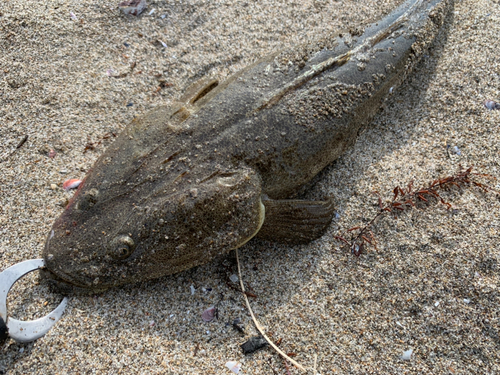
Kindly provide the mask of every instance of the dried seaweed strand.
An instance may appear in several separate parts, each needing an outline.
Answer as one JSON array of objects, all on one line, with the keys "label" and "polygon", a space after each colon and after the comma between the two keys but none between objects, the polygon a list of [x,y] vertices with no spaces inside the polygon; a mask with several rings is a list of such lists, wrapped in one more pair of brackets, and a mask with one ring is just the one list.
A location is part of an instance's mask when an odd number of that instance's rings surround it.
[{"label": "dried seaweed strand", "polygon": [[418,189],[414,189],[412,180],[405,189],[397,185],[393,190],[394,197],[384,207],[379,192],[374,192],[378,197],[379,212],[364,226],[356,226],[346,230],[353,233],[348,240],[345,236],[335,236],[333,237],[347,245],[355,256],[360,256],[365,248],[369,245],[377,249],[375,237],[371,229],[379,219],[391,213],[396,217],[398,212],[402,212],[415,207],[420,203],[429,204],[432,199],[446,206],[447,209],[451,209],[452,205],[443,198],[438,192],[452,186],[458,187],[459,189],[467,187],[476,187],[485,192],[491,192],[500,196],[500,192],[488,185],[482,183],[474,179],[474,177],[481,177],[493,180],[497,180],[492,176],[487,174],[472,172],[473,166],[465,169],[460,165],[458,171],[452,175],[434,180],[425,187]]}]

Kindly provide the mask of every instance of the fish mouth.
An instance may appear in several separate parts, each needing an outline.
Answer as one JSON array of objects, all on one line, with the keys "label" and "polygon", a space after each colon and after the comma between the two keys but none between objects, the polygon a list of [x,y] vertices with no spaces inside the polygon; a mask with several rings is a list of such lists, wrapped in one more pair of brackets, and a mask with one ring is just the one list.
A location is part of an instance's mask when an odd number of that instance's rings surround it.
[{"label": "fish mouth", "polygon": [[97,294],[105,291],[109,288],[106,287],[96,288],[93,286],[91,287],[80,282],[79,282],[72,277],[60,271],[57,273],[53,272],[46,267],[40,270],[40,281],[48,284],[48,285],[52,291],[67,295],[67,294],[82,295]]},{"label": "fish mouth", "polygon": [[49,250],[49,248],[51,241],[54,237],[55,233],[54,229],[52,229],[47,239],[43,253],[43,257],[45,262],[45,267],[40,270],[39,277],[40,281],[47,284],[52,291],[64,294],[86,295],[99,293],[109,289],[109,287],[93,285],[91,281],[82,280],[81,278],[77,278],[66,273],[56,266],[57,261]]}]

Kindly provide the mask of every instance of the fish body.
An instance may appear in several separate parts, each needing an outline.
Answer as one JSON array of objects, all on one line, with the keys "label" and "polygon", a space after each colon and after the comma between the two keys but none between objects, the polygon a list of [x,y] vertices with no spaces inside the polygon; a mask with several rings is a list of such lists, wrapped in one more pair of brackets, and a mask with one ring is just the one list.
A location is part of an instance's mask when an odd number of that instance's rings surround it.
[{"label": "fish body", "polygon": [[55,279],[66,285],[96,291],[119,285],[168,275],[208,262],[216,256],[241,246],[255,236],[292,242],[302,242],[321,236],[334,214],[331,201],[311,202],[292,199],[302,187],[353,144],[361,127],[370,121],[387,95],[402,82],[431,44],[451,7],[452,0],[410,0],[360,35],[329,36],[309,45],[271,55],[258,61],[221,83],[209,78],[197,82],[173,105],[160,107],[141,118],[133,120],[99,159],[80,185],[74,196],[51,230],[43,254],[47,268]]}]

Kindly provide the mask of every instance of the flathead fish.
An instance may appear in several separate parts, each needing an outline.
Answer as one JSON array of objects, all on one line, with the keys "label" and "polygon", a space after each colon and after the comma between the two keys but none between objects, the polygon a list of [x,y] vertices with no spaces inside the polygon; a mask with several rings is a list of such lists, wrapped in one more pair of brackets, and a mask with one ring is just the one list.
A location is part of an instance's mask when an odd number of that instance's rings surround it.
[{"label": "flathead fish", "polygon": [[172,105],[160,107],[141,118],[132,121],[98,160],[82,182],[72,199],[49,233],[43,253],[47,269],[57,283],[71,288],[98,291],[114,286],[173,274],[210,261],[216,256],[242,246],[255,236],[292,243],[306,242],[323,235],[334,214],[332,200],[308,201],[294,199],[295,193],[355,142],[360,128],[371,120],[388,94],[401,84],[433,42],[452,5],[452,0],[410,0],[380,21],[368,27],[359,35],[328,36],[307,45],[273,54],[260,60],[221,83],[214,79],[205,78],[192,85],[180,99]]}]

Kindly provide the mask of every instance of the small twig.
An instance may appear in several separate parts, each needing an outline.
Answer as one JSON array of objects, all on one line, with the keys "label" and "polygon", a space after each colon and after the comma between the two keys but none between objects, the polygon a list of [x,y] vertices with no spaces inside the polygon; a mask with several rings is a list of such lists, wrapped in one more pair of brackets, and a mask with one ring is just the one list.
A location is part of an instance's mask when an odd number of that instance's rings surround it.
[{"label": "small twig", "polygon": [[253,298],[257,298],[258,297],[254,294],[246,291],[243,291],[233,285],[228,281],[226,279],[226,285],[230,288],[239,292],[241,292],[248,296]]},{"label": "small twig", "polygon": [[[222,264],[222,265],[226,270],[225,280],[226,286],[234,290],[245,294],[248,296],[253,298],[257,298],[257,294],[246,291],[243,291],[234,285],[233,286],[233,282],[230,279],[229,274],[233,274],[234,273],[233,269],[229,266]],[[253,291],[253,288],[249,285],[246,286]]]},{"label": "small twig", "polygon": [[28,135],[25,135],[18,144],[13,152],[11,153],[3,160],[2,161],[6,160],[11,157],[14,153],[24,145],[28,139]]},{"label": "small twig", "polygon": [[25,135],[16,147],[16,150],[20,148],[24,145],[28,138],[28,135]]},{"label": "small twig", "polygon": [[244,328],[239,325],[240,323],[239,319],[234,319],[231,325],[234,329],[243,334],[245,334],[245,332]]},{"label": "small twig", "polygon": [[96,147],[102,144],[103,140],[106,140],[112,137],[116,137],[116,134],[113,132],[106,132],[101,138],[101,139],[95,142],[90,141],[90,139],[86,144],[83,153],[85,153],[89,150],[93,151],[94,149],[95,151]]},{"label": "small twig", "polygon": [[215,309],[215,315],[214,315],[217,320],[219,319],[219,306],[223,300],[223,294],[221,291],[220,296],[220,298],[218,302],[216,303],[214,307]]},{"label": "small twig", "polygon": [[291,375],[290,372],[290,370],[288,366],[287,362],[285,358],[283,358],[283,359],[287,373],[287,375]]},{"label": "small twig", "polygon": [[274,375],[278,375],[278,374],[275,369],[274,369],[272,365],[271,358],[268,358],[269,365],[272,370]]},{"label": "small twig", "polygon": [[[255,326],[261,334],[266,340],[283,358],[288,360],[296,367],[305,373],[307,372],[306,368],[305,368],[287,355],[273,343],[265,333],[264,330],[256,319],[252,309],[251,308],[247,295],[244,293],[243,294],[246,304],[251,316]],[[240,264],[239,259],[238,249],[235,249],[236,256],[240,283],[241,288],[243,292],[245,292],[245,289],[242,277]]]},{"label": "small twig", "polygon": [[131,74],[136,66],[136,61],[134,61],[130,66],[129,71],[127,72],[123,72],[119,74],[115,75],[110,75],[110,77],[115,78],[123,78],[127,76],[129,74]]}]

